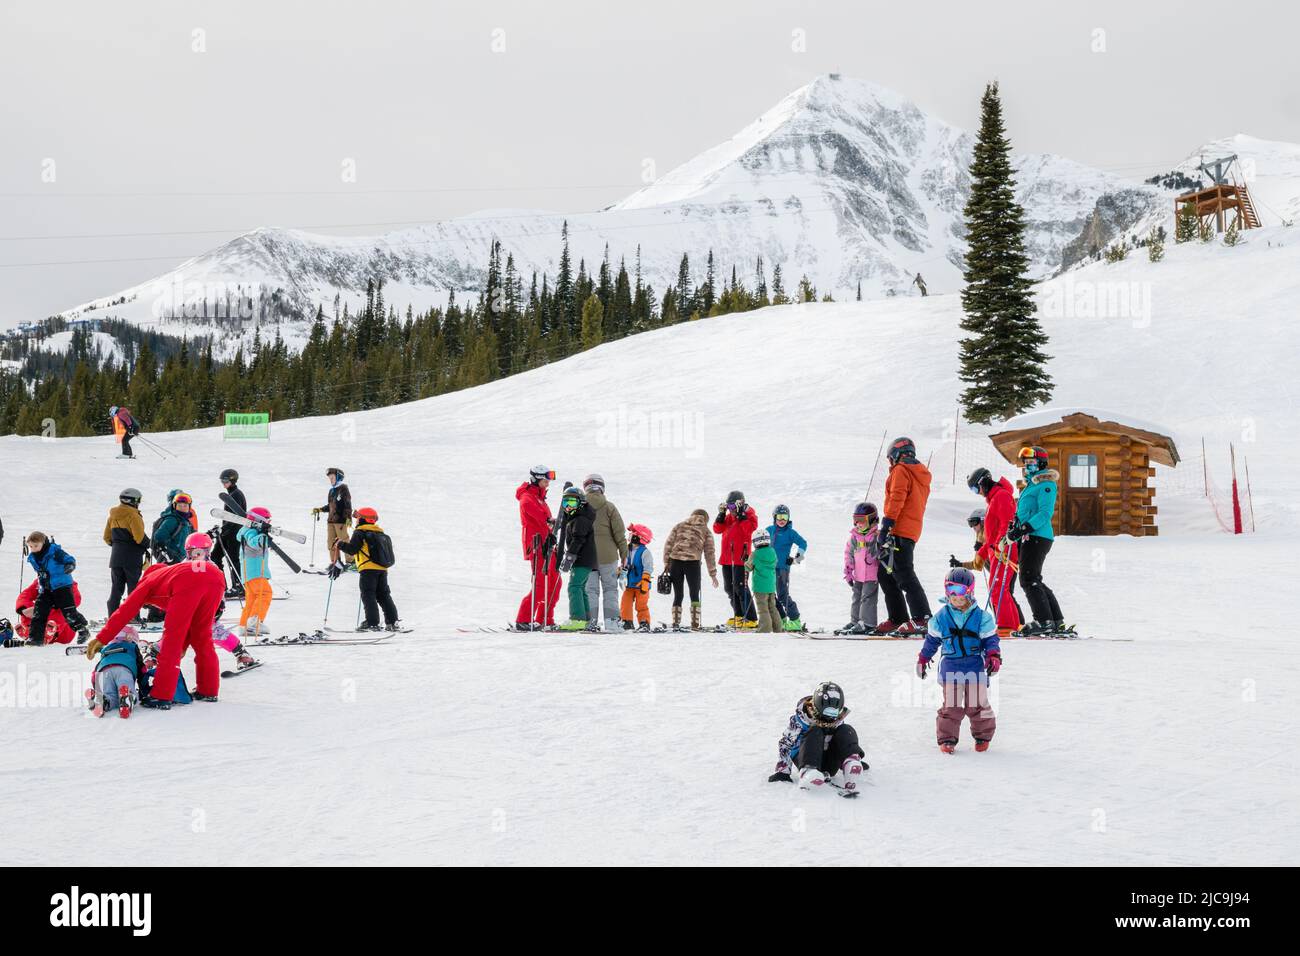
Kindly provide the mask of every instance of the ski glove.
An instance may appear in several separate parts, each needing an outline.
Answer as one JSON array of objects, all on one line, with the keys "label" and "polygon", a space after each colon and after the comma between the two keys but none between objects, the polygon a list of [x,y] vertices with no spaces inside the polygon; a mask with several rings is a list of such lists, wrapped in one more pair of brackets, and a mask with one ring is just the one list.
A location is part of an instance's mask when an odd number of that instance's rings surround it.
[{"label": "ski glove", "polygon": [[791,556],[786,559],[786,566],[791,567],[795,564],[796,560],[794,556]]},{"label": "ski glove", "polygon": [[922,655],[918,655],[916,666],[916,673],[919,678],[924,680],[927,676],[928,670],[931,664],[931,660]]},{"label": "ski glove", "polygon": [[560,571],[563,573],[569,573],[572,569],[576,559],[576,555],[572,554],[565,555],[560,564]]},{"label": "ski glove", "polygon": [[1028,536],[1030,529],[1028,525],[1018,520],[1014,520],[1010,525],[1004,535],[1005,540],[1011,543],[1018,543]]},{"label": "ski glove", "polygon": [[100,650],[104,645],[97,638],[92,638],[86,646],[85,655],[88,660],[93,660]]},{"label": "ski glove", "polygon": [[333,563],[329,568],[327,572],[328,577],[332,580],[337,580],[343,572],[343,568],[337,563]]},{"label": "ski glove", "polygon": [[880,526],[877,538],[878,540],[889,535],[895,523],[894,518],[885,518],[880,522]]},{"label": "ski glove", "polygon": [[801,563],[804,559],[804,552],[799,550],[794,557],[795,563]]},{"label": "ski glove", "polygon": [[768,782],[793,782],[789,772],[778,771],[771,774],[768,778]]},{"label": "ski glove", "polygon": [[950,554],[950,558],[949,563],[950,568],[955,568],[962,567],[963,563],[953,555]]},{"label": "ski glove", "polygon": [[1001,666],[1001,658],[999,650],[988,651],[985,657],[985,665],[986,673],[990,676],[999,673]]}]

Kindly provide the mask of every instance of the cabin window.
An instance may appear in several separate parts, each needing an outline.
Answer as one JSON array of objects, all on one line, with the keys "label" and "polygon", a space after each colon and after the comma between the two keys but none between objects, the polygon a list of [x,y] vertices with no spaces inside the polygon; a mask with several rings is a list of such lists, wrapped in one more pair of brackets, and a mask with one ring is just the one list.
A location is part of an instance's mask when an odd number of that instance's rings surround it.
[{"label": "cabin window", "polygon": [[1076,489],[1090,489],[1098,487],[1098,457],[1094,454],[1073,454],[1069,456],[1068,469],[1068,479],[1069,487]]}]

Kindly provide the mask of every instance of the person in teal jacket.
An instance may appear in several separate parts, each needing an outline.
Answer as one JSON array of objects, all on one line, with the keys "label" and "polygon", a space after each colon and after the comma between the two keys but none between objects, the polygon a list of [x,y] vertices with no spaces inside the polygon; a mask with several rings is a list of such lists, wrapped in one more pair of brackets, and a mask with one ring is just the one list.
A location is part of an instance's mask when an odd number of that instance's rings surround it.
[{"label": "person in teal jacket", "polygon": [[1017,502],[1015,521],[1006,539],[1019,542],[1019,576],[1031,609],[1033,622],[1023,627],[1019,634],[1033,636],[1060,632],[1066,625],[1058,601],[1043,579],[1043,564],[1055,541],[1052,521],[1056,506],[1059,473],[1049,467],[1047,451],[1038,445],[1021,449],[1020,458],[1026,483]]},{"label": "person in teal jacket", "polygon": [[777,606],[784,621],[784,629],[790,631],[801,631],[803,627],[798,606],[790,594],[790,573],[793,566],[802,561],[807,549],[807,541],[793,528],[788,507],[782,503],[773,511],[773,523],[767,529],[776,558],[776,598]]},{"label": "person in teal jacket", "polygon": [[771,544],[770,535],[762,529],[754,534],[752,540],[753,548],[745,565],[752,575],[750,585],[753,594],[758,617],[758,632],[770,632],[782,631],[781,618],[776,599],[777,575],[777,555]]}]

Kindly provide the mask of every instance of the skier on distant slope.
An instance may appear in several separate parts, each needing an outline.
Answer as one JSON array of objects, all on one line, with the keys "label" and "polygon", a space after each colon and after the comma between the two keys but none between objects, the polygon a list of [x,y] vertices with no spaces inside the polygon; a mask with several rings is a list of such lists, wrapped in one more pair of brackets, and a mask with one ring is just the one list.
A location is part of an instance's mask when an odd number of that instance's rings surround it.
[{"label": "skier on distant slope", "polygon": [[220,682],[219,664],[213,642],[213,622],[223,598],[225,580],[222,571],[209,561],[212,541],[208,535],[197,532],[190,535],[185,544],[186,560],[151,572],[142,577],[140,584],[111,616],[95,637],[102,644],[108,644],[146,604],[162,608],[167,612],[150,696],[141,701],[142,705],[166,710],[170,708],[180,674],[179,664],[187,647],[195,650],[197,680],[194,696],[197,700],[216,701]]},{"label": "skier on distant slope", "polygon": [[943,701],[936,719],[937,742],[941,750],[949,755],[955,751],[963,718],[969,717],[976,751],[986,751],[996,730],[996,718],[988,699],[988,678],[1001,670],[1000,643],[993,615],[975,603],[975,576],[971,570],[954,567],[945,578],[945,605],[928,621],[926,637],[916,663],[917,677],[925,680],[934,654],[942,648],[938,677],[943,689]]},{"label": "skier on distant slope", "polygon": [[894,632],[907,636],[924,634],[930,613],[928,598],[914,568],[914,550],[921,533],[931,482],[931,472],[916,460],[916,450],[911,438],[899,437],[892,442],[887,455],[890,465],[885,491],[883,515],[877,539],[877,556],[883,556],[878,578],[885,599],[887,619],[875,628],[878,633]]},{"label": "skier on distant slope", "polygon": [[745,566],[752,546],[752,536],[757,528],[757,515],[746,502],[742,491],[730,491],[726,501],[718,506],[718,513],[713,524],[713,532],[722,535],[719,559],[723,572],[724,588],[732,604],[733,616],[727,623],[730,628],[757,628],[757,612],[747,583]]},{"label": "skier on distant slope", "polygon": [[114,405],[109,409],[110,419],[116,436],[121,446],[120,458],[134,458],[130,443],[132,438],[136,437],[140,432],[140,425],[127,408]]},{"label": "skier on distant slope", "polygon": [[550,483],[555,479],[555,471],[544,466],[537,466],[531,469],[529,479],[516,489],[515,495],[518,502],[522,534],[523,557],[530,562],[530,590],[522,600],[516,616],[516,629],[528,631],[554,625],[554,608],[559,598],[561,582],[556,566],[555,538],[552,513],[545,496]]},{"label": "skier on distant slope", "polygon": [[850,710],[844,705],[844,693],[838,684],[824,681],[809,695],[798,702],[778,745],[778,761],[774,772],[768,778],[769,782],[792,782],[792,770],[798,770],[798,785],[805,789],[821,787],[839,774],[845,791],[857,791],[868,766],[863,760],[864,753],[854,728],[845,722]]}]

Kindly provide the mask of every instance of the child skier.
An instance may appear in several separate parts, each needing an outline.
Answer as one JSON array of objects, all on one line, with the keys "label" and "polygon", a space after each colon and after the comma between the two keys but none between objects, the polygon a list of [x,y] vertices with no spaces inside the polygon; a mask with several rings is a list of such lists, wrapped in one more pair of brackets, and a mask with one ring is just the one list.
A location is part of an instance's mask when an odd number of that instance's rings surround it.
[{"label": "child skier", "polygon": [[247,512],[247,517],[256,523],[240,530],[237,536],[240,546],[241,569],[245,592],[245,598],[240,620],[244,639],[258,638],[269,609],[273,595],[271,581],[269,534],[268,527],[272,517],[268,509],[256,506]]},{"label": "child skier", "polygon": [[780,503],[773,512],[773,524],[767,528],[777,558],[776,575],[776,600],[787,631],[801,631],[803,627],[798,606],[790,594],[790,580],[791,568],[802,561],[807,549],[807,541],[794,529],[788,507]]},{"label": "child skier", "polygon": [[985,563],[982,551],[985,541],[984,525],[986,509],[977,509],[968,516],[967,523],[974,533],[974,554],[971,560],[963,562],[951,553],[949,563],[951,568],[961,567],[974,571],[983,570]]},{"label": "child skier", "polygon": [[594,533],[595,512],[586,501],[585,495],[580,488],[569,485],[564,490],[561,501],[562,518],[558,546],[562,557],[559,570],[570,575],[568,587],[570,619],[559,629],[569,631],[588,629],[597,630],[590,622],[586,583],[588,576],[597,565],[597,554]]},{"label": "child skier", "polygon": [[767,530],[755,532],[752,539],[753,549],[746,561],[745,568],[752,574],[751,587],[758,617],[758,632],[769,633],[784,630],[776,596],[777,584],[777,557]]},{"label": "child skier", "polygon": [[388,571],[395,561],[391,539],[378,524],[378,512],[370,507],[362,507],[353,512],[358,522],[349,539],[337,541],[338,558],[328,572],[333,581],[346,569],[349,558],[355,561],[360,577],[360,593],[365,615],[365,622],[358,627],[359,631],[381,631],[380,612],[382,608],[384,622],[383,629],[394,632],[402,628],[388,582]]},{"label": "child skier", "polygon": [[798,785],[805,789],[820,787],[832,779],[837,773],[841,775],[841,788],[848,792],[857,792],[868,766],[863,760],[864,752],[853,727],[844,722],[849,713],[842,689],[834,682],[822,682],[812,694],[799,700],[778,745],[778,761],[774,773],[769,776],[769,782],[792,782],[792,770],[798,769]]},{"label": "child skier", "polygon": [[99,658],[92,676],[92,687],[87,689],[86,696],[94,717],[103,717],[106,708],[117,709],[121,718],[129,717],[134,706],[149,693],[149,682],[144,657],[138,642],[138,633],[134,627],[127,625],[109,644],[101,645],[98,640],[90,640],[85,656],[92,661],[98,652]]},{"label": "child skier", "polygon": [[633,630],[633,608],[635,604],[639,631],[648,632],[651,628],[648,601],[654,570],[653,556],[648,546],[652,540],[652,532],[647,526],[633,523],[626,528],[630,538],[627,558],[623,567],[626,577],[626,586],[621,599],[621,617],[623,630]]},{"label": "child skier", "polygon": [[[39,593],[40,581],[33,581],[20,593],[16,601],[17,623],[16,636],[24,641],[30,641],[30,622],[35,613],[35,606]],[[43,643],[70,644],[76,634],[56,607],[50,610]],[[75,606],[80,607],[81,595],[78,585],[74,582],[71,586]]]},{"label": "child skier", "polygon": [[999,672],[1001,665],[1000,645],[995,618],[990,612],[978,607],[975,601],[975,576],[968,568],[952,568],[944,581],[946,603],[929,621],[925,641],[917,659],[916,672],[919,678],[924,679],[936,650],[943,649],[938,675],[945,695],[936,720],[937,741],[941,751],[951,755],[955,750],[963,717],[969,717],[976,751],[987,751],[996,729],[996,718],[987,698],[988,678]]},{"label": "child skier", "polygon": [[46,628],[51,612],[58,609],[67,625],[77,633],[78,643],[85,643],[90,635],[88,622],[78,609],[72,574],[76,567],[76,560],[43,532],[33,531],[26,538],[27,562],[36,572],[38,592],[36,596],[30,621],[28,642],[39,645],[46,642]]},{"label": "child skier", "polygon": [[842,629],[843,633],[864,634],[874,630],[877,622],[878,586],[878,562],[873,549],[878,533],[878,508],[870,502],[863,502],[855,506],[853,526],[844,549],[844,579],[852,590],[850,622]]}]

